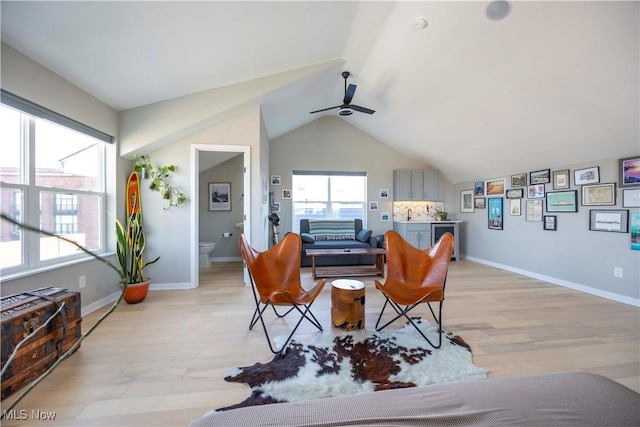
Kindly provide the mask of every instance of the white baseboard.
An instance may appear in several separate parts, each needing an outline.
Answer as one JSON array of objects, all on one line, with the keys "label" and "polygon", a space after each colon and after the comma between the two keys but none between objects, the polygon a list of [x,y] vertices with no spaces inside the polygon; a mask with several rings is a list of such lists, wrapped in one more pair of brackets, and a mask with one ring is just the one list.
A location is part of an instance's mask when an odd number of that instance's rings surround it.
[{"label": "white baseboard", "polygon": [[637,307],[640,307],[640,299],[637,299],[602,290],[579,284],[556,278],[517,268],[469,256],[463,255],[461,257],[468,260],[493,267],[540,280],[593,295],[629,305]]},{"label": "white baseboard", "polygon": [[219,262],[241,261],[242,261],[242,257],[212,257],[211,259],[212,263]]},{"label": "white baseboard", "polygon": [[187,282],[183,283],[166,283],[154,284],[152,281],[149,287],[149,291],[160,290],[178,290],[193,289],[196,287],[191,283]]},{"label": "white baseboard", "polygon": [[111,294],[92,303],[85,306],[82,306],[81,310],[82,316],[87,315],[103,307],[108,304],[112,303],[118,299],[120,293],[119,291]]}]

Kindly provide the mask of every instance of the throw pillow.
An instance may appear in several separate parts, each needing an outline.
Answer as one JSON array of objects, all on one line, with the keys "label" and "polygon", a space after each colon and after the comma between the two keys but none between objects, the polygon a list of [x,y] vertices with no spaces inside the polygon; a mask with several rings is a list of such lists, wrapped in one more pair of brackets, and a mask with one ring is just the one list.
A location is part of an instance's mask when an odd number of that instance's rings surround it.
[{"label": "throw pillow", "polygon": [[301,236],[302,242],[305,243],[315,243],[315,237],[308,233],[302,233]]},{"label": "throw pillow", "polygon": [[356,236],[355,235],[356,240],[361,241],[359,242],[367,243],[372,234],[372,230],[363,229],[359,232],[358,232]]}]

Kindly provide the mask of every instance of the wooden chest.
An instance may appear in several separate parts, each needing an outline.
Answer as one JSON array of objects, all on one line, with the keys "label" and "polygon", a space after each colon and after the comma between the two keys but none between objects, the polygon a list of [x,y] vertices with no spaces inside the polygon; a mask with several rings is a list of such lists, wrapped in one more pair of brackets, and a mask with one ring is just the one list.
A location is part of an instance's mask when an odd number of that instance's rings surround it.
[{"label": "wooden chest", "polygon": [[81,298],[79,292],[62,288],[46,287],[1,298],[1,364],[3,368],[17,345],[30,333],[42,325],[64,304],[63,309],[50,323],[22,345],[1,380],[1,398],[3,399],[30,383],[48,369],[59,357],[76,343],[81,335]]}]

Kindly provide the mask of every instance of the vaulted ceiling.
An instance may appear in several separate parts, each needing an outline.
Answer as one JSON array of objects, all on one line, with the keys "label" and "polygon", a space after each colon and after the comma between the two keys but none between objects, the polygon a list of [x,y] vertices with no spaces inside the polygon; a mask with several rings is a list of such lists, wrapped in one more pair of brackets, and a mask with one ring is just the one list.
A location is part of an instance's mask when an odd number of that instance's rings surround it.
[{"label": "vaulted ceiling", "polygon": [[[353,73],[349,81],[358,86],[353,103],[376,110],[374,115],[357,113],[343,119],[396,149],[439,170],[453,183],[640,153],[639,111],[639,2],[537,2],[511,1],[509,12],[503,19],[492,19],[487,13],[488,1],[398,2],[340,1],[234,2],[32,2],[5,1],[1,3],[2,41],[45,66],[124,114],[131,109],[217,88],[240,86],[250,81],[320,65],[304,77],[293,78],[254,98],[262,109],[270,139],[337,110],[311,115],[310,111],[340,104],[344,93],[343,69]],[[415,25],[421,16],[428,23],[424,29]]]}]

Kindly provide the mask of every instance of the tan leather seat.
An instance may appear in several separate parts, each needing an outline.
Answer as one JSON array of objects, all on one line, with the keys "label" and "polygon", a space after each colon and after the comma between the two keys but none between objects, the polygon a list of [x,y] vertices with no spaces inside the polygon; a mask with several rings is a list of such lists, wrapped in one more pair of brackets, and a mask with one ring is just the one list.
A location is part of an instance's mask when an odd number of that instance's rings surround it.
[{"label": "tan leather seat", "polygon": [[[434,348],[440,348],[442,340],[442,308],[444,299],[446,279],[450,262],[454,249],[454,236],[450,233],[444,233],[433,246],[425,250],[417,249],[401,237],[397,232],[390,230],[385,233],[385,243],[387,255],[387,274],[384,284],[375,279],[375,287],[384,294],[386,300],[376,324],[376,330],[380,331],[401,317],[405,317]],[[409,311],[421,304],[426,302],[438,326],[439,340],[437,346],[429,340],[408,315]],[[387,305],[391,305],[397,315],[382,326],[379,325]],[[431,305],[432,301],[440,304],[437,317]]]}]

